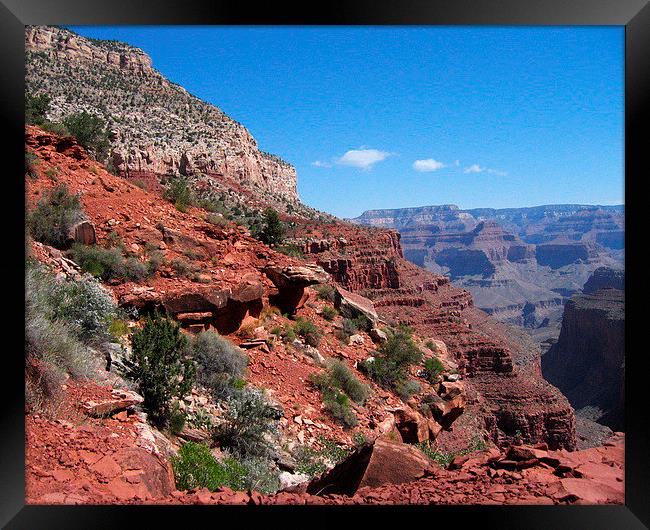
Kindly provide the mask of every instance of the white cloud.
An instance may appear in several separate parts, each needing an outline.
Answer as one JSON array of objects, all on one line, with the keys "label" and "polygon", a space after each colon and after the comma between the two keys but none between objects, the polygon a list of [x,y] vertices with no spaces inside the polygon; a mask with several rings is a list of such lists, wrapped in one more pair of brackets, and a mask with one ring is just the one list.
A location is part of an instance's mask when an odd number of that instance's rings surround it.
[{"label": "white cloud", "polygon": [[414,170],[421,172],[429,172],[438,170],[442,168],[446,167],[444,163],[431,159],[415,160],[412,166]]},{"label": "white cloud", "polygon": [[479,173],[485,171],[485,168],[482,168],[481,166],[477,164],[473,164],[465,169],[463,173]]},{"label": "white cloud", "polygon": [[349,150],[341,157],[337,160],[337,164],[355,167],[366,170],[371,169],[373,165],[384,160],[389,157],[391,153],[374,149],[355,149],[353,150]]},{"label": "white cloud", "polygon": [[311,163],[311,165],[315,167],[328,168],[332,167],[332,164],[327,162],[319,161],[321,160],[317,160]]}]

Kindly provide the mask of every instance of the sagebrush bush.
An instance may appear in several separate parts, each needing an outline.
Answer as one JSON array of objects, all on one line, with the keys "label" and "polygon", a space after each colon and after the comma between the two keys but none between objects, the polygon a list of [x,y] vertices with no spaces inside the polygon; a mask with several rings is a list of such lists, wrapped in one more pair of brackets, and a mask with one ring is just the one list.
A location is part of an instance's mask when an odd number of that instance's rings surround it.
[{"label": "sagebrush bush", "polygon": [[322,310],[322,315],[325,320],[330,321],[334,320],[338,315],[338,311],[333,307],[328,305],[329,306],[324,306]]},{"label": "sagebrush bush", "polygon": [[326,371],[320,374],[314,374],[311,379],[313,383],[321,389],[334,388],[340,389],[350,397],[355,402],[362,405],[370,395],[370,389],[365,385],[359,381],[352,371],[343,361],[336,359],[331,359],[327,361],[327,367]]},{"label": "sagebrush bush", "polygon": [[78,282],[70,280],[57,280],[54,275],[39,265],[28,264],[26,271],[25,311],[26,398],[28,407],[42,408],[54,398],[66,373],[74,377],[87,377],[96,366],[97,361],[88,350],[85,344],[99,342],[107,337],[110,318],[114,317],[116,310],[111,298],[94,280],[86,278]]},{"label": "sagebrush bush", "polygon": [[261,391],[244,389],[228,398],[226,411],[223,417],[223,422],[215,427],[212,434],[213,438],[220,446],[231,450],[239,456],[267,456],[270,450],[270,446],[266,436],[276,433],[279,416],[279,411],[269,403]]},{"label": "sagebrush bush", "polygon": [[171,406],[174,399],[182,399],[191,389],[194,381],[195,369],[193,361],[186,357],[187,340],[176,323],[157,314],[152,318],[147,318],[143,328],[132,335],[132,352],[131,361],[134,366],[129,375],[139,384],[139,389],[144,398],[144,406],[148,409],[150,418],[155,425],[163,427],[168,424],[171,412]]},{"label": "sagebrush bush", "polygon": [[295,333],[303,338],[307,344],[314,347],[318,346],[322,337],[322,333],[314,323],[301,317],[299,317],[293,327]]},{"label": "sagebrush bush", "polygon": [[334,294],[335,290],[334,287],[328,284],[317,285],[314,289],[315,289],[320,299],[325,300],[330,302],[334,302]]},{"label": "sagebrush bush", "polygon": [[82,112],[69,115],[64,119],[63,123],[71,135],[75,137],[82,146],[98,160],[103,160],[107,157],[110,145],[109,138],[109,133],[103,119],[98,116],[93,115],[83,110]]},{"label": "sagebrush bush", "polygon": [[73,246],[71,251],[73,260],[85,271],[106,281],[114,279],[124,281],[141,281],[151,274],[146,264],[141,262],[134,257],[125,258],[122,251],[119,247],[104,248],[97,246],[88,246],[77,244]]},{"label": "sagebrush bush", "polygon": [[210,389],[216,399],[222,399],[232,394],[238,385],[238,381],[243,378],[248,361],[247,357],[242,350],[231,342],[212,330],[202,332],[190,338],[188,344],[188,354],[192,356],[197,365],[197,379],[201,384]]},{"label": "sagebrush bush", "polygon": [[361,368],[367,372],[369,376],[382,386],[394,390],[399,390],[402,394],[407,389],[405,386],[411,366],[420,362],[422,358],[422,352],[413,341],[409,329],[399,329],[388,334],[388,340],[379,347],[374,356],[374,361],[360,364]]},{"label": "sagebrush bush", "polygon": [[73,226],[83,218],[83,214],[79,197],[71,194],[65,185],[61,184],[45,192],[42,198],[32,212],[28,214],[27,221],[31,236],[37,241],[63,250],[68,243],[68,235]]},{"label": "sagebrush bush", "polygon": [[356,426],[358,424],[358,420],[350,405],[350,399],[345,393],[338,389],[334,388],[329,388],[322,391],[324,408],[329,414],[343,425],[348,428]]}]

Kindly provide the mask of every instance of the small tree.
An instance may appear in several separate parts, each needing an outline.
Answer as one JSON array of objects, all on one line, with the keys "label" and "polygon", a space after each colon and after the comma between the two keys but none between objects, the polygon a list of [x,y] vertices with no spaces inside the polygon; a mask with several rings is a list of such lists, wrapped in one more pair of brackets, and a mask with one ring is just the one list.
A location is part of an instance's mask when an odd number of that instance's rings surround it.
[{"label": "small tree", "polygon": [[277,211],[269,207],[264,212],[263,224],[260,229],[255,230],[255,237],[267,245],[278,245],[283,242],[286,232],[286,227],[281,220]]},{"label": "small tree", "polygon": [[49,109],[51,98],[46,94],[35,95],[26,94],[25,101],[25,121],[29,124],[42,125],[46,120],[46,114]]},{"label": "small tree", "polygon": [[97,116],[95,116],[83,111],[66,117],[63,123],[71,135],[75,136],[78,141],[83,147],[92,152],[96,159],[101,160],[105,159],[108,154],[109,145],[108,134],[104,120]]},{"label": "small tree", "polygon": [[148,410],[153,424],[162,427],[166,426],[170,417],[173,399],[182,399],[190,390],[194,380],[195,370],[193,362],[183,355],[188,340],[181,333],[178,325],[171,320],[155,314],[154,318],[147,318],[142,329],[132,335],[132,361],[134,365],[131,375],[139,384],[139,388],[144,398],[144,405]]}]

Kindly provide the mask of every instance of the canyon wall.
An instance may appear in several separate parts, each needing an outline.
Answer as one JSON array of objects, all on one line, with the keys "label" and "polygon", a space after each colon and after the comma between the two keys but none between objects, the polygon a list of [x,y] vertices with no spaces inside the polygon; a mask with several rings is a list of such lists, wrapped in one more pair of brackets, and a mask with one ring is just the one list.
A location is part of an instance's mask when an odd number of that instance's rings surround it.
[{"label": "canyon wall", "polygon": [[295,168],[279,158],[262,151],[248,130],[216,107],[199,99],[168,80],[153,68],[151,58],[141,50],[120,42],[89,39],[63,28],[48,26],[27,26],[25,34],[26,60],[26,91],[32,94],[47,93],[52,99],[48,119],[59,121],[76,112],[86,111],[99,116],[109,123],[112,132],[110,162],[118,174],[134,181],[141,181],[153,188],[166,176],[203,176],[274,205],[282,210],[289,204],[298,204]]},{"label": "canyon wall", "polygon": [[542,369],[545,378],[562,390],[580,415],[608,426],[614,430],[624,430],[624,362],[625,302],[624,291],[610,286],[620,286],[624,280],[622,272],[599,269],[589,280],[585,286],[585,293],[573,296],[565,305],[559,339],[542,358]]}]

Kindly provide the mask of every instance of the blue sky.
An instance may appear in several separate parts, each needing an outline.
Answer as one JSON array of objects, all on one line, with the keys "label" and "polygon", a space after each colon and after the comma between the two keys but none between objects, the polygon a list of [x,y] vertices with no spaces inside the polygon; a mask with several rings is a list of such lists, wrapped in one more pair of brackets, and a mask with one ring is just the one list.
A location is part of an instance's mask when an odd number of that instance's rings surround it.
[{"label": "blue sky", "polygon": [[166,27],[162,26],[76,27],[70,28],[85,36],[126,41],[150,54],[155,68],[196,96],[214,104],[249,129],[263,150],[280,156],[297,167],[299,194],[308,205],[344,217],[353,217],[368,209],[454,203],[463,208],[529,206],[554,203],[623,204],[624,156],[624,27],[283,27]]}]

